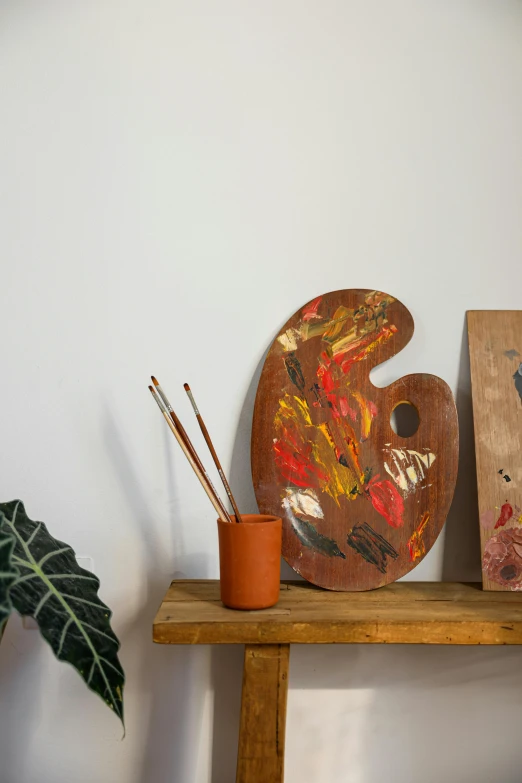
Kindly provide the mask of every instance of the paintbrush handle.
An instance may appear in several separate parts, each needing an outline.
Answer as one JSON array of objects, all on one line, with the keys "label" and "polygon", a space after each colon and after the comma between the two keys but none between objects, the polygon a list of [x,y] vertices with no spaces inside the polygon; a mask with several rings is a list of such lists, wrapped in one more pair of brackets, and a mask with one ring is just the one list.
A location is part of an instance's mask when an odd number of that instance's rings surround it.
[{"label": "paintbrush handle", "polygon": [[198,469],[203,475],[211,490],[214,494],[221,509],[221,512],[227,522],[233,522],[213,483],[201,460],[180,421],[174,412],[172,408],[169,408],[168,413],[174,428],[180,436],[179,442],[183,443],[185,453],[188,454]]},{"label": "paintbrush handle", "polygon": [[188,384],[184,387],[191,403],[202,433],[213,459],[224,487],[233,509],[237,522],[242,522],[241,516],[229,484],[218,457],[203,419],[200,413],[191,390]]},{"label": "paintbrush handle", "polygon": [[214,487],[197,454],[193,448],[190,448],[186,441],[188,437],[185,432],[181,433],[172,420],[171,414],[169,408],[172,410],[170,404],[164,402],[164,394],[159,395],[153,387],[149,386],[152,395],[167,423],[192,467],[210,500],[218,514],[219,518],[227,522],[232,523],[232,519]]},{"label": "paintbrush handle", "polygon": [[[169,401],[160,384],[154,379],[156,393],[158,394],[164,406],[168,412],[172,420],[194,461],[201,471],[207,478],[207,479],[211,485],[212,483],[191,441],[182,424]],[[160,408],[163,413],[163,408]]]},{"label": "paintbrush handle", "polygon": [[242,522],[241,517],[226,476],[221,466],[220,462],[209,435],[201,415],[197,414],[197,419],[206,442],[213,458],[220,477],[235,514],[237,522]]},{"label": "paintbrush handle", "polygon": [[161,411],[167,423],[192,467],[200,482],[216,511],[220,519],[224,521],[232,522],[228,513],[219,498],[207,474],[201,472],[193,457],[171,419],[170,414],[166,411]]}]

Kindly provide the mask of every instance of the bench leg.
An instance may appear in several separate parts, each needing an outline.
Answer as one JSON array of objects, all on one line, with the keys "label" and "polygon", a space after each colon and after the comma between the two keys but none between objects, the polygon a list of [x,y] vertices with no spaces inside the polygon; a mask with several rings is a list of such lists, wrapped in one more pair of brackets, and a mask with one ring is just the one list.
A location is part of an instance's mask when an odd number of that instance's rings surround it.
[{"label": "bench leg", "polygon": [[284,770],[285,731],[290,644],[267,644],[265,645],[245,645],[239,742],[236,783],[283,783]]}]

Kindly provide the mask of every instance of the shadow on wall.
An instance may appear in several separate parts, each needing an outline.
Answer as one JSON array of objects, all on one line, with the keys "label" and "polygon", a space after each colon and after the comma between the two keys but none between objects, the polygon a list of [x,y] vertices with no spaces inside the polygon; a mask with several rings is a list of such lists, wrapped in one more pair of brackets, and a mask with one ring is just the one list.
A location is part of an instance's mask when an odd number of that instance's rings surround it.
[{"label": "shadow on wall", "polygon": [[[208,571],[206,555],[185,555],[181,534],[174,518],[176,493],[175,480],[167,431],[165,437],[166,480],[168,484],[169,508],[172,516],[170,529],[177,533],[170,552],[160,536],[147,504],[139,473],[134,466],[123,437],[124,428],[120,428],[111,410],[107,407],[104,430],[107,450],[116,476],[130,508],[129,521],[134,525],[143,547],[143,569],[146,581],[143,590],[143,601],[132,621],[118,630],[122,645],[121,655],[128,683],[132,682],[134,697],[139,700],[139,711],[149,715],[147,731],[139,739],[143,746],[141,770],[136,772],[135,783],[167,783],[197,781],[197,755],[194,751],[199,745],[207,680],[198,673],[208,665],[208,649],[152,644],[152,623],[170,580],[196,573],[204,577]],[[137,741],[132,736],[132,726],[128,726],[128,741]]]},{"label": "shadow on wall", "polygon": [[30,738],[37,729],[41,719],[40,694],[44,679],[42,673],[43,646],[34,641],[33,634],[16,632],[21,629],[22,619],[14,614],[8,621],[0,647],[0,781],[11,783],[24,779],[27,757],[20,749],[20,738]]},{"label": "shadow on wall", "polygon": [[466,319],[464,321],[456,396],[456,402],[459,420],[459,431],[460,443],[458,477],[453,502],[446,522],[442,576],[442,581],[481,581],[481,567],[478,501],[471,390],[470,367]]},{"label": "shadow on wall", "polygon": [[235,438],[233,446],[229,478],[241,513],[258,513],[258,508],[252,482],[250,463],[250,449],[253,413],[256,393],[262,369],[269,349],[266,349],[257,365],[247,391],[240,414]]},{"label": "shadow on wall", "polygon": [[238,743],[244,645],[213,645],[211,649],[212,660],[211,669],[211,678],[214,697],[213,732],[212,743],[212,766],[211,783],[230,783],[235,780]]}]

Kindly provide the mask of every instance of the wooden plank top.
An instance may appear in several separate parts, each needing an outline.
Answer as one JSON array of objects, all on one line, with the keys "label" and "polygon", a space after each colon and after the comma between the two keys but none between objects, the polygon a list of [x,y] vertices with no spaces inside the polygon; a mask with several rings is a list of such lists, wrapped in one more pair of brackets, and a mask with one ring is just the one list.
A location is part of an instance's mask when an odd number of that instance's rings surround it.
[{"label": "wooden plank top", "polygon": [[153,642],[171,644],[201,644],[238,643],[253,644],[300,643],[401,643],[483,645],[522,644],[522,595],[512,592],[484,592],[480,584],[427,582],[423,583],[405,582],[394,583],[370,592],[332,592],[317,588],[306,582],[282,581],[280,600],[274,608],[256,611],[238,611],[225,608],[219,599],[219,580],[175,580],[170,586],[154,621]]}]

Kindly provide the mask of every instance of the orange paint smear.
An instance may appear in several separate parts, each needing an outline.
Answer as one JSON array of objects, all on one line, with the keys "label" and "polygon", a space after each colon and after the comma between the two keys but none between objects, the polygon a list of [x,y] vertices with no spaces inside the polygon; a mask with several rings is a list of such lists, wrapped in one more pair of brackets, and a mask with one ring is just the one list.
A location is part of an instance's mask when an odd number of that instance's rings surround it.
[{"label": "orange paint smear", "polygon": [[345,446],[344,452],[358,477],[360,488],[362,488],[364,481],[364,474],[359,463],[359,444],[354,429],[347,420],[343,419],[338,424],[338,429],[342,435]]},{"label": "orange paint smear", "polygon": [[412,562],[426,554],[425,544],[422,538],[422,535],[427,525],[430,518],[430,513],[426,511],[423,515],[419,524],[408,541],[408,546],[410,557]]},{"label": "orange paint smear", "polygon": [[329,323],[323,333],[323,339],[327,341],[334,340],[342,331],[348,319],[353,319],[354,311],[341,305],[338,307]]},{"label": "orange paint smear", "polygon": [[369,437],[373,418],[377,417],[377,408],[373,402],[367,399],[358,391],[353,391],[352,396],[357,402],[359,406],[361,414],[361,429],[360,438],[361,442],[365,441]]}]

